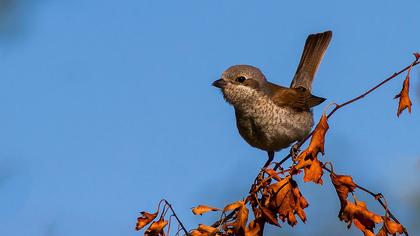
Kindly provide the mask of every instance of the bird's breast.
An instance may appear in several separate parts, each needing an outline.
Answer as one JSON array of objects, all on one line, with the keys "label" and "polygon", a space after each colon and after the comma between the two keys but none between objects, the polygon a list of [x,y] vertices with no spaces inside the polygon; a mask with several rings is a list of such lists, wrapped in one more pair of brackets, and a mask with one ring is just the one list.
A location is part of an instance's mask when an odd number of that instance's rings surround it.
[{"label": "bird's breast", "polygon": [[294,142],[303,139],[310,131],[313,125],[313,115],[311,111],[298,111],[292,108],[278,106],[267,96],[258,92],[254,97],[246,102],[234,105],[235,109],[237,125],[240,134],[251,146],[268,151],[277,151],[287,147]]}]

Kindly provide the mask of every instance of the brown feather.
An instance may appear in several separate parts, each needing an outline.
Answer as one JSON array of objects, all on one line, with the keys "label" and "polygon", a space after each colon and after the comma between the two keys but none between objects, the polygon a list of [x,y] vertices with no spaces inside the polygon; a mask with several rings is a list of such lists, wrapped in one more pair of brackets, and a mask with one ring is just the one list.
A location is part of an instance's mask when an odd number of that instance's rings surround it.
[{"label": "brown feather", "polygon": [[302,87],[294,88],[289,88],[281,86],[268,82],[265,86],[264,91],[272,100],[276,105],[281,106],[288,106],[300,111],[305,111],[325,101],[326,99],[312,95],[308,90]]},{"label": "brown feather", "polygon": [[306,41],[304,48],[299,65],[290,86],[291,88],[302,87],[306,88],[307,90],[311,91],[312,87],[312,82],[314,78],[316,72],[325,53],[330,41],[332,37],[332,31],[326,31],[326,32],[315,34],[309,35]]}]

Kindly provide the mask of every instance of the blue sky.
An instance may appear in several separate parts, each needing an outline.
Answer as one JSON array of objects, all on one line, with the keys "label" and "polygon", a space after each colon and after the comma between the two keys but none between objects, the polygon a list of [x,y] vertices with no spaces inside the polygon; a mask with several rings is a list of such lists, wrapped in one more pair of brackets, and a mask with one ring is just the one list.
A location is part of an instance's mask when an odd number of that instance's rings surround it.
[{"label": "blue sky", "polygon": [[[190,212],[190,208],[201,203],[221,207],[246,195],[251,182],[266,159],[266,154],[247,145],[236,131],[233,109],[225,103],[219,91],[210,85],[228,67],[235,64],[249,64],[259,67],[271,82],[288,85],[295,71],[307,34],[331,29],[335,34],[316,77],[313,93],[329,100],[315,109],[316,121],[328,102],[341,102],[359,94],[413,61],[412,52],[420,50],[418,24],[419,1],[414,0],[397,3],[391,0],[375,1],[296,1],[287,4],[276,1],[224,1],[220,0],[160,1],[129,0],[125,1],[35,0],[29,3],[22,0],[15,0],[11,6],[0,11],[0,235],[79,235],[141,235],[133,230],[139,210],[152,210],[161,198],[169,199],[189,229],[200,223],[209,223],[218,216],[195,217]],[[333,162],[337,173],[352,174],[357,183],[385,195],[395,215],[412,230],[417,230],[413,218],[418,211],[420,156],[419,144],[420,120],[419,70],[414,68],[411,82],[412,114],[404,113],[400,118],[396,117],[397,101],[392,99],[401,89],[403,76],[391,82],[367,98],[340,111],[331,120],[326,142],[326,156],[321,160]],[[337,217],[339,202],[326,175],[323,186],[301,183],[301,190],[310,203],[307,224],[300,223],[292,230],[287,226],[281,229],[268,228],[269,233],[322,234],[326,232],[353,235]],[[368,202],[370,208],[382,212],[375,202]],[[358,198],[366,201],[369,196],[359,193]]]}]

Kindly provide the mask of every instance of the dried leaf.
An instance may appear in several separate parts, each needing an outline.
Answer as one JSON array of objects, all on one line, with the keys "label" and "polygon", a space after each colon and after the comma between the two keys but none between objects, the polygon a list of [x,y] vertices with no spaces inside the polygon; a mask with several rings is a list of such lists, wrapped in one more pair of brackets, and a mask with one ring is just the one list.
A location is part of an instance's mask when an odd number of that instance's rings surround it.
[{"label": "dried leaf", "polygon": [[204,235],[215,235],[217,231],[217,228],[210,226],[205,225],[203,224],[199,224],[199,228],[198,226],[197,230],[202,233],[207,233]]},{"label": "dried leaf", "polygon": [[208,234],[209,233],[204,233],[199,231],[195,229],[190,232],[189,233],[190,236],[207,236]]},{"label": "dried leaf", "polygon": [[275,170],[271,169],[265,169],[264,171],[272,178],[278,181],[281,181],[281,179],[278,175],[278,174]]},{"label": "dried leaf", "polygon": [[375,235],[372,229],[365,228],[367,227],[361,223],[356,219],[354,219],[354,225],[358,228],[363,232],[364,236],[375,236]]},{"label": "dried leaf", "polygon": [[327,117],[323,114],[312,135],[310,143],[307,149],[302,152],[297,158],[297,160],[316,157],[319,152],[321,152],[323,156],[324,154],[324,149],[325,135],[329,127],[328,123],[327,122]]},{"label": "dried leaf", "polygon": [[144,235],[147,236],[155,236],[162,235],[164,236],[164,232],[163,231],[164,227],[168,224],[168,221],[167,221],[162,218],[160,220],[153,222],[147,230],[146,230]]},{"label": "dried leaf", "polygon": [[276,213],[275,213],[268,209],[262,206],[260,206],[260,208],[262,215],[265,220],[266,221],[271,224],[276,226],[281,227],[277,220],[277,218]]},{"label": "dried leaf", "polygon": [[203,205],[198,205],[198,206],[193,208],[192,211],[194,215],[203,215],[201,214],[206,213],[210,211],[219,211],[220,209],[209,206]]},{"label": "dried leaf", "polygon": [[351,223],[356,223],[354,224],[366,234],[366,230],[373,232],[373,228],[376,226],[374,225],[383,221],[382,217],[374,213],[369,211],[366,207],[365,203],[361,201],[356,201],[356,205],[348,200],[344,207],[341,208],[339,215],[340,220],[349,223],[349,228],[351,225]]},{"label": "dried leaf", "polygon": [[143,215],[137,218],[136,230],[138,231],[142,229],[142,228],[150,223],[157,217],[158,213],[159,212],[154,213],[150,213],[143,211],[142,210],[141,215]]},{"label": "dried leaf", "polygon": [[238,233],[243,234],[245,231],[248,218],[248,215],[249,211],[244,203],[238,210],[238,211],[236,214],[236,220],[234,224],[234,228],[236,233]]},{"label": "dried leaf", "polygon": [[399,117],[403,110],[407,109],[407,107],[410,114],[411,112],[411,106],[412,104],[409,95],[409,83],[410,75],[409,75],[411,68],[410,69],[407,74],[406,78],[403,83],[403,87],[400,93],[395,96],[394,99],[399,98],[399,104],[397,114],[398,118]]},{"label": "dried leaf", "polygon": [[382,236],[393,235],[397,233],[402,234],[403,234],[404,230],[404,228],[401,224],[397,223],[391,219],[387,217],[386,216],[383,227],[381,229],[378,233],[377,236]]},{"label": "dried leaf", "polygon": [[257,236],[261,235],[261,229],[260,224],[256,221],[258,220],[255,220],[251,221],[245,231],[245,236]]},{"label": "dried leaf", "polygon": [[335,188],[341,203],[341,207],[343,208],[347,202],[348,192],[353,192],[357,185],[353,182],[353,180],[351,176],[343,175],[330,174],[330,177]]},{"label": "dried leaf", "polygon": [[284,222],[286,219],[290,226],[294,226],[297,222],[296,218],[294,214],[298,214],[298,215],[304,223],[306,221],[306,217],[303,209],[309,206],[307,202],[300,192],[295,181],[291,179],[291,176],[288,176],[279,182],[273,184],[268,187],[268,193],[270,197],[268,205],[270,210],[278,213],[278,218]]},{"label": "dried leaf", "polygon": [[293,167],[293,172],[296,173],[298,172],[295,170],[304,169],[304,181],[307,182],[313,182],[318,184],[322,184],[323,182],[322,178],[323,172],[321,164],[318,159],[315,157],[312,159],[301,158],[298,163],[294,166]]},{"label": "dried leaf", "polygon": [[229,211],[235,210],[245,205],[245,202],[243,201],[239,201],[232,203],[225,206],[223,210],[224,212]]}]

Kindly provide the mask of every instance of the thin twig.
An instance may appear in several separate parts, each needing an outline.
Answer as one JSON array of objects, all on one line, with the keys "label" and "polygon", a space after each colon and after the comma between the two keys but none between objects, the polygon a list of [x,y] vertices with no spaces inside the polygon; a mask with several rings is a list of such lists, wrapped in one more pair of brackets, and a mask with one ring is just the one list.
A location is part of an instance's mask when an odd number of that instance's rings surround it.
[{"label": "thin twig", "polygon": [[[380,193],[375,193],[357,184],[356,183],[356,187],[361,190],[369,194],[377,200],[384,209],[391,219],[393,219],[396,223],[400,224],[400,223],[396,217],[392,214],[387,205],[387,204],[384,203],[381,198],[385,199],[385,197]],[[333,175],[337,175],[334,172],[324,165],[322,165],[322,168],[328,172]],[[404,233],[407,236],[408,236],[408,233],[405,227],[403,227]]]},{"label": "thin twig", "polygon": [[176,213],[169,202],[165,199],[163,199],[164,201],[169,207],[172,212],[174,217],[175,217],[182,229],[186,235],[189,235],[188,231],[186,229],[181,221],[178,217]]},{"label": "thin twig", "polygon": [[[327,118],[330,118],[335,112],[341,108],[357,101],[363,98],[386,83],[391,80],[393,79],[402,73],[419,64],[420,64],[419,59],[420,58],[416,58],[411,64],[407,66],[403,69],[393,74],[369,90],[362,94],[341,104],[336,104],[335,108],[327,115]],[[303,140],[298,143],[297,148],[299,148],[313,135],[313,131],[307,135]],[[290,158],[292,156],[289,154],[283,158],[278,164],[282,164]],[[277,165],[276,166],[278,169]]]}]

